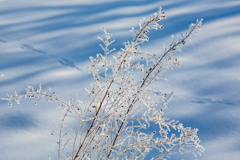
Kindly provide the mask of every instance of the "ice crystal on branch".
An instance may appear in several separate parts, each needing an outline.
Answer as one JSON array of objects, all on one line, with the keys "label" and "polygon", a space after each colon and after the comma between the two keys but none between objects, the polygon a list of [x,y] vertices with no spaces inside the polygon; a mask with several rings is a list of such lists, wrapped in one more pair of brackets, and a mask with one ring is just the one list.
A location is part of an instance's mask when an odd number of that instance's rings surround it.
[{"label": "ice crystal on branch", "polygon": [[[49,90],[49,94],[43,91],[40,84],[39,89],[35,90],[31,87],[27,87],[26,94],[18,95],[15,90],[14,94],[2,100],[9,100],[9,106],[11,106],[11,101],[14,100],[18,103],[24,97],[37,97],[36,102],[45,97],[47,101],[53,100],[59,102],[59,107],[64,115],[60,132],[59,142],[58,159],[114,159],[144,159],[153,149],[158,151],[158,156],[152,158],[153,160],[158,159],[164,159],[174,154],[181,154],[191,152],[195,155],[204,151],[204,148],[200,145],[200,141],[197,135],[197,130],[190,127],[185,127],[177,121],[171,120],[164,116],[164,110],[169,108],[168,103],[173,96],[173,92],[167,93],[163,93],[152,88],[150,84],[156,83],[163,78],[162,73],[168,69],[182,64],[171,54],[176,51],[181,51],[181,47],[190,41],[190,37],[201,27],[202,20],[190,25],[189,30],[184,34],[178,35],[178,39],[173,37],[173,42],[166,48],[164,44],[164,50],[162,54],[150,54],[142,51],[140,47],[144,42],[149,40],[147,33],[153,29],[163,29],[163,26],[159,25],[159,21],[167,17],[160,7],[158,13],[151,15],[149,19],[143,18],[139,23],[139,31],[132,28],[133,40],[130,42],[123,42],[124,47],[116,55],[115,48],[111,49],[109,47],[114,41],[104,27],[105,38],[98,37],[103,43],[99,45],[103,49],[103,54],[97,54],[96,57],[90,57],[92,64],[88,69],[93,74],[94,82],[91,90],[85,89],[88,94],[88,99],[84,102],[77,100],[71,100],[67,103],[60,101],[56,95]],[[63,143],[65,129],[65,119],[70,116],[79,118],[79,125],[75,132],[75,137],[66,139],[66,143]],[[160,129],[157,131],[148,132],[149,127],[154,124]],[[72,139],[73,145],[71,149],[66,147]]]}]

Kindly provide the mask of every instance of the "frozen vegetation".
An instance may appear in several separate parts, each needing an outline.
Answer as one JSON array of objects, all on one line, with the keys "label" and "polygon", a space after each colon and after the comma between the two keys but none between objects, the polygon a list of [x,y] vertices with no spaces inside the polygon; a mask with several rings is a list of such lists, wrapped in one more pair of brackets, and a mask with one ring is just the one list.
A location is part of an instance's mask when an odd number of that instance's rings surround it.
[{"label": "frozen vegetation", "polygon": [[[240,114],[240,77],[239,73],[240,67],[240,22],[240,1],[220,0],[211,1],[205,0],[187,1],[183,0],[173,1],[146,0],[136,1],[110,0],[67,0],[43,0],[39,1],[25,0],[0,1],[0,97],[8,100],[0,100],[0,159],[39,160],[51,158],[55,159],[76,158],[83,159],[89,157],[97,159],[132,158],[131,156],[141,159],[145,156],[146,160],[156,157],[163,158],[177,160],[182,159],[212,160],[239,159],[240,155],[239,148]],[[139,40],[136,34],[142,33],[137,22],[141,18],[140,26],[144,29],[144,16],[146,23],[154,11],[155,13],[161,5],[166,13],[167,19],[162,18],[157,22],[159,26],[151,22],[148,27],[155,25],[159,30],[145,28],[145,32]],[[200,32],[197,29],[201,22],[200,17],[205,20]],[[186,144],[174,150],[181,142]],[[10,99],[12,107],[7,107]],[[200,33],[194,37],[195,30]],[[17,106],[15,100],[21,104]],[[196,159],[191,152],[197,155]],[[106,43],[106,37],[110,44]],[[161,16],[166,15],[161,12]]]},{"label": "frozen vegetation", "polygon": [[[158,22],[166,17],[165,13],[160,7],[157,13],[153,14],[147,19],[143,18],[139,23],[139,30],[132,28],[133,40],[123,43],[124,47],[116,54],[114,54],[115,48],[109,49],[114,40],[110,40],[112,35],[108,33],[104,26],[105,38],[98,37],[103,42],[100,45],[104,54],[97,54],[96,58],[90,57],[92,64],[88,69],[93,75],[94,83],[91,90],[86,89],[89,98],[85,101],[71,99],[70,101],[65,102],[58,98],[50,88],[48,93],[42,90],[41,83],[38,89],[34,89],[31,85],[26,88],[26,94],[19,94],[15,90],[13,95],[1,99],[8,100],[10,108],[12,104],[13,99],[19,104],[23,97],[36,98],[35,104],[42,99],[49,101],[57,101],[64,116],[59,134],[58,149],[58,159],[123,159],[144,159],[154,149],[159,154],[151,159],[164,159],[174,154],[182,154],[192,152],[195,156],[204,151],[197,134],[198,129],[193,129],[190,127],[185,127],[178,121],[170,119],[164,116],[164,110],[169,108],[168,103],[172,97],[173,93],[166,93],[154,89],[154,85],[166,79],[162,75],[165,71],[174,66],[180,66],[180,62],[171,54],[176,51],[181,51],[181,47],[188,43],[192,34],[196,34],[201,25],[202,20],[196,22],[191,24],[188,31],[177,36],[175,39],[172,34],[173,42],[167,46],[163,45],[163,51],[161,56],[143,51],[140,47],[145,42],[150,40],[147,34],[150,30],[164,29]],[[71,127],[71,130],[75,130],[75,137],[68,137],[65,127],[70,128],[65,124],[66,118],[74,118],[80,121],[77,129]],[[158,130],[149,132],[150,125],[157,125]],[[68,145],[73,145],[69,149]]]}]

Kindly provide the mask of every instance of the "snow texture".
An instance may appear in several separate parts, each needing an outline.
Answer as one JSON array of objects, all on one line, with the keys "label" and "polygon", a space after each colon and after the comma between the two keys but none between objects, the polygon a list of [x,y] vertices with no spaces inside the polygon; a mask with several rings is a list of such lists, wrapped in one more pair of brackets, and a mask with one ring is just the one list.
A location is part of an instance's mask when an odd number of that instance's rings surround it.
[{"label": "snow texture", "polygon": [[[204,19],[201,30],[197,36],[192,36],[192,41],[178,53],[174,54],[181,63],[181,68],[175,67],[163,74],[170,81],[162,81],[160,85],[154,86],[156,90],[167,92],[175,91],[169,106],[171,108],[165,111],[165,117],[178,120],[186,126],[199,129],[198,136],[205,151],[198,159],[202,160],[209,159],[214,160],[237,159],[240,155],[240,140],[238,134],[240,130],[240,118],[238,114],[240,110],[240,63],[239,45],[240,39],[240,2],[219,0],[209,1],[205,0],[187,1],[143,1],[108,0],[100,1],[94,0],[79,1],[75,0],[63,1],[49,1],[13,0],[11,1],[0,1],[0,92],[0,97],[6,97],[16,90],[21,94],[25,93],[24,87],[31,85],[37,88],[42,82],[42,88],[47,91],[49,85],[61,100],[67,101],[71,98],[83,100],[87,98],[87,94],[82,88],[91,88],[90,84],[94,82],[92,75],[88,73],[87,66],[92,66],[88,56],[95,57],[96,53],[102,53],[98,37],[105,37],[101,26],[105,26],[115,41],[111,46],[117,50],[123,47],[123,42],[132,40],[131,27],[138,28],[138,21],[143,17],[147,17],[158,10],[160,5],[166,13],[167,19],[160,22],[165,28],[160,31],[152,31],[148,34],[149,40],[142,49],[152,53],[162,51],[162,43],[169,44],[172,40],[171,35],[186,32],[189,24],[195,23],[197,19]],[[39,159],[56,158],[58,149],[58,133],[54,132],[59,130],[61,126],[62,115],[57,103],[41,101],[35,106],[33,100],[23,100],[19,106],[13,101],[13,107],[9,109],[7,101],[0,101],[0,159]],[[193,154],[184,154],[170,157],[173,159],[193,159]]]}]

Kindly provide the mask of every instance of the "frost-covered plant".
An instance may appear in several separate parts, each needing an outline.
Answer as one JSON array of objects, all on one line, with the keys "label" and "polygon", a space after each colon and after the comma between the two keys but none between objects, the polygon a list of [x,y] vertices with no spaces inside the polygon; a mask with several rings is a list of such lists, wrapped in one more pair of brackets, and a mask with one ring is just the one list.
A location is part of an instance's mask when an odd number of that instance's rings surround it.
[{"label": "frost-covered plant", "polygon": [[[169,119],[163,115],[165,109],[169,108],[167,104],[174,93],[163,93],[154,89],[152,84],[164,79],[161,74],[169,68],[175,65],[180,66],[180,62],[175,57],[169,54],[175,51],[180,51],[182,46],[190,41],[190,36],[195,33],[201,26],[202,20],[190,25],[189,30],[184,34],[179,35],[177,40],[173,40],[169,47],[165,47],[161,56],[146,53],[141,50],[140,45],[149,40],[147,34],[149,30],[163,28],[158,22],[165,17],[165,12],[162,12],[160,7],[158,13],[153,14],[148,20],[144,18],[139,23],[140,30],[136,30],[132,27],[133,38],[132,42],[126,42],[121,50],[118,54],[114,54],[115,49],[109,49],[109,45],[115,41],[110,41],[111,36],[104,27],[105,39],[99,38],[104,44],[99,44],[103,50],[104,54],[97,54],[96,58],[90,57],[92,64],[88,69],[93,75],[95,82],[90,90],[85,89],[88,93],[88,98],[85,103],[78,100],[71,100],[67,103],[62,101],[49,88],[49,94],[45,91],[43,91],[40,84],[38,89],[34,90],[32,86],[26,87],[26,94],[18,95],[15,90],[13,95],[1,99],[3,100],[9,100],[9,106],[13,105],[10,101],[15,100],[18,104],[23,97],[37,98],[35,103],[44,98],[48,101],[55,101],[59,102],[59,106],[64,114],[64,116],[60,130],[58,159],[104,159],[143,159],[152,151],[159,154],[151,159],[164,159],[174,154],[181,154],[191,152],[195,155],[204,151],[197,134],[198,129],[193,129],[190,127],[185,127],[177,121]],[[72,116],[76,116],[80,122],[77,129],[75,127],[75,137],[69,138],[63,144],[63,140],[66,134],[63,134],[66,118]],[[157,125],[160,130],[149,133],[149,129],[150,125]],[[66,147],[72,143],[72,147]],[[109,57],[110,52],[113,58]]]}]

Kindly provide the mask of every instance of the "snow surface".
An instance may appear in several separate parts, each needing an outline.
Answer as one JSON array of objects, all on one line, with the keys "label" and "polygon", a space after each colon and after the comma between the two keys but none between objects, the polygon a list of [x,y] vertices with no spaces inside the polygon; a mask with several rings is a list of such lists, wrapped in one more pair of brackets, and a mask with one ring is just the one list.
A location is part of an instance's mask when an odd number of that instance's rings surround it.
[{"label": "snow surface", "polygon": [[[199,129],[198,135],[205,150],[201,157],[196,158],[191,154],[172,156],[172,159],[224,160],[228,159],[235,160],[239,159],[240,155],[240,62],[240,1],[222,0],[199,0],[191,1],[177,0],[173,1],[145,0],[128,1],[124,0],[45,0],[38,1],[28,0],[0,0],[0,97],[6,97],[6,94],[12,94],[14,90],[24,94],[26,86],[31,85],[37,88],[40,82],[46,91],[49,85],[60,98],[66,101],[73,97],[84,101],[86,95],[82,88],[90,88],[91,76],[85,68],[90,65],[89,57],[102,52],[97,37],[104,36],[102,26],[106,27],[108,32],[113,34],[113,38],[117,41],[111,46],[120,49],[124,41],[132,40],[131,27],[138,28],[138,22],[143,16],[147,17],[158,10],[160,5],[166,13],[167,19],[161,22],[165,29],[161,31],[152,31],[149,35],[150,41],[143,46],[150,53],[156,52],[161,55],[163,42],[171,42],[171,35],[186,31],[191,23],[195,23],[197,19],[204,19],[201,31],[196,36],[192,36],[192,42],[187,44],[180,53],[174,53],[182,63],[181,69],[176,67],[172,70],[168,70],[164,75],[169,81],[164,81],[157,87],[161,90],[170,92],[174,90],[175,94],[170,104],[171,108],[165,112],[167,116],[173,119],[180,120],[184,125]],[[57,154],[58,133],[51,136],[52,131],[59,130],[62,117],[56,103],[40,101],[36,107],[33,100],[22,100],[20,105],[13,103],[12,109],[8,107],[7,101],[0,100],[0,159],[8,160],[13,159],[25,160],[32,159],[39,160],[51,158],[56,160]]]}]

